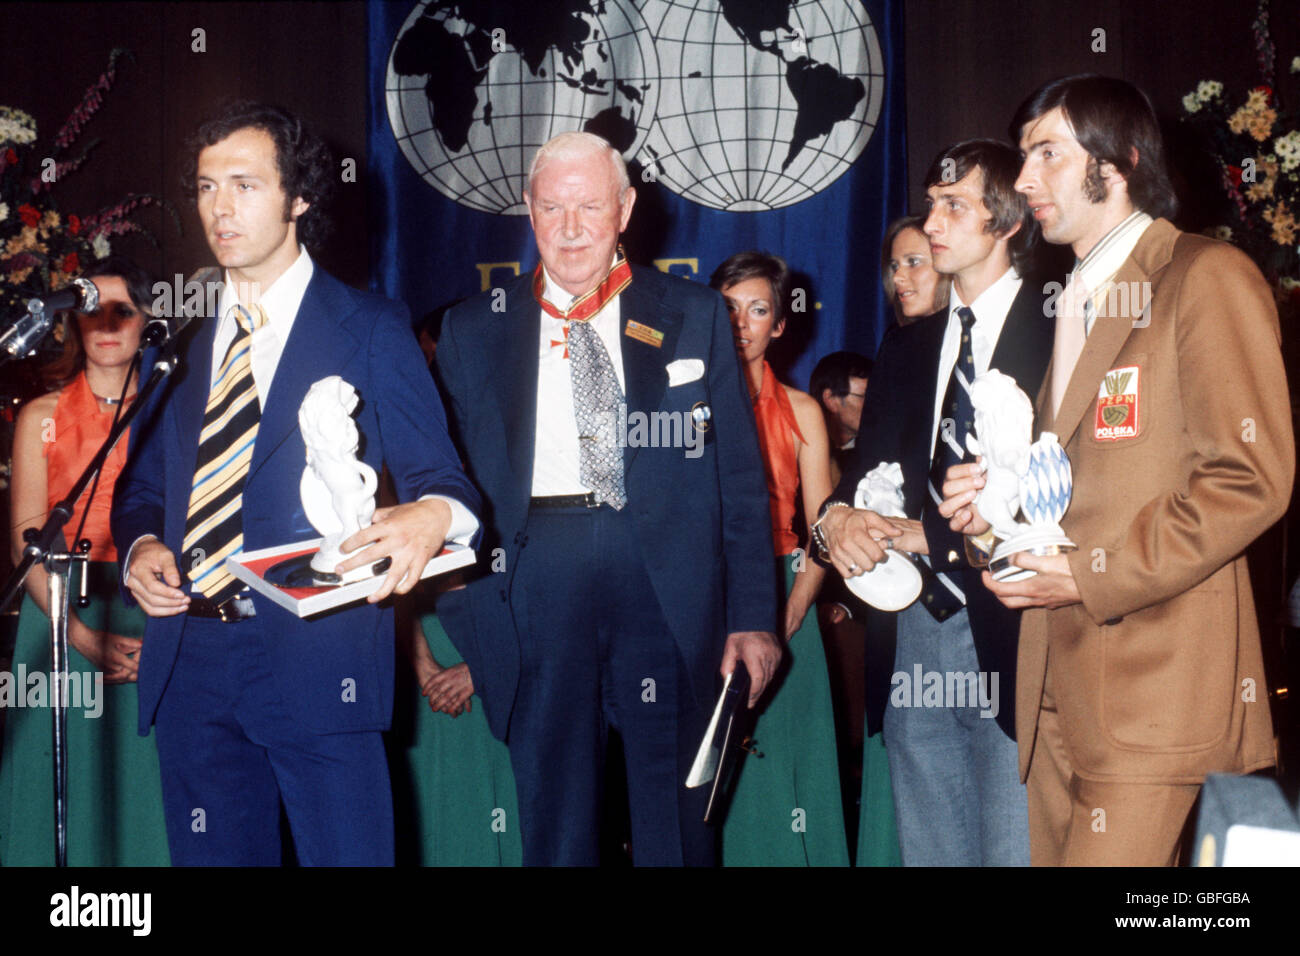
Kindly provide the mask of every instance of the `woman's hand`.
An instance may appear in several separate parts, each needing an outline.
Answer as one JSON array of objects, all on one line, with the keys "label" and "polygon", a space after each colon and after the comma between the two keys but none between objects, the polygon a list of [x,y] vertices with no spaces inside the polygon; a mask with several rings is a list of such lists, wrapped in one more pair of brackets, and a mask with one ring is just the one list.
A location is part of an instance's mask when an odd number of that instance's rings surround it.
[{"label": "woman's hand", "polygon": [[142,640],[102,631],[92,630],[84,625],[74,626],[69,624],[69,643],[92,663],[96,669],[103,672],[105,683],[110,684],[137,682]]},{"label": "woman's hand", "polygon": [[809,604],[796,600],[793,591],[786,603],[785,615],[782,635],[787,642],[797,633],[804,621],[809,609]]},{"label": "woman's hand", "polygon": [[473,683],[468,667],[465,663],[460,663],[448,668],[439,668],[437,672],[421,683],[421,694],[427,698],[431,711],[446,713],[453,717],[472,710],[471,699],[474,690]]}]

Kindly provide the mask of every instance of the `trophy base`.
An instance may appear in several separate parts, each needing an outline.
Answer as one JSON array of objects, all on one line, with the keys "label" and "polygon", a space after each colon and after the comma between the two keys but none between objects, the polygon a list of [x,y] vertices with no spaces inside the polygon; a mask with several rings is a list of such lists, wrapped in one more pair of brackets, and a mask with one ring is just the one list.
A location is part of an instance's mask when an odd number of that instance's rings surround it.
[{"label": "trophy base", "polygon": [[1001,582],[1015,582],[1035,576],[1037,572],[1017,566],[1012,561],[1015,554],[1026,552],[1041,557],[1068,553],[1077,550],[1077,546],[1070,540],[1059,527],[1032,528],[1014,535],[1001,543],[995,548],[989,564],[989,571],[994,580]]},{"label": "trophy base", "polygon": [[847,587],[864,602],[880,610],[889,612],[900,611],[914,602],[921,593],[923,583],[919,570],[904,554],[890,551],[885,561],[866,571],[845,580]]},{"label": "trophy base", "polygon": [[368,566],[362,566],[344,575],[328,571],[318,571],[311,565],[318,552],[299,555],[279,562],[267,568],[264,577],[268,582],[282,588],[334,587],[378,576],[385,573],[391,565],[391,558],[386,557]]}]

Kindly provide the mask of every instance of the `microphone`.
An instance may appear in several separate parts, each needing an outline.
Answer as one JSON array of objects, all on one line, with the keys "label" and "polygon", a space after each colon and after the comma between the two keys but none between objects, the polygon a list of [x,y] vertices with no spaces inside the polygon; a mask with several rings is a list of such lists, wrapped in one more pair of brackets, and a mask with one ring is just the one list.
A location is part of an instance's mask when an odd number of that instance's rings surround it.
[{"label": "microphone", "polygon": [[[174,301],[177,306],[174,315],[150,317],[141,336],[140,349],[161,346],[175,337],[196,317],[206,317],[206,306],[195,309],[186,309],[181,304],[183,293],[178,286]],[[198,269],[187,279],[184,286],[187,291],[197,285],[205,290],[210,283],[221,283],[223,274],[221,268],[209,266]],[[198,298],[205,303],[210,299],[206,294]],[[189,297],[185,296],[184,301],[189,301]]]},{"label": "microphone", "polygon": [[28,314],[19,320],[0,337],[0,348],[11,358],[19,358],[31,354],[53,325],[55,313],[71,308],[86,313],[94,312],[98,308],[99,296],[97,287],[89,279],[73,278],[67,287],[44,298],[34,297],[27,302]]}]

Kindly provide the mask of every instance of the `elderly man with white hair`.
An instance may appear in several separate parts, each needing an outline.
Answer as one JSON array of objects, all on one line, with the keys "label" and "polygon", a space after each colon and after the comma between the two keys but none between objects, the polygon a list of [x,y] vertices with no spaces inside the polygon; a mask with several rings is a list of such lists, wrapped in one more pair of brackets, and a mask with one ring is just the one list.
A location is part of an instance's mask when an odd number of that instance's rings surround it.
[{"label": "elderly man with white hair", "polygon": [[776,590],[768,536],[767,493],[756,431],[723,300],[706,286],[630,265],[618,243],[637,198],[621,157],[603,138],[587,133],[564,133],[544,145],[533,160],[524,194],[541,259],[535,271],[459,305],[446,318],[436,357],[454,433],[487,504],[480,570],[465,589],[442,595],[438,613],[466,662],[493,732],[508,743],[518,791],[524,864],[597,864],[608,731],[621,735],[627,772],[633,861],[639,865],[711,865],[715,856],[715,836],[701,823],[707,789],[686,790],[684,782],[722,676],[743,660],[753,680],[750,706],[763,694],[783,655],[775,636]]}]

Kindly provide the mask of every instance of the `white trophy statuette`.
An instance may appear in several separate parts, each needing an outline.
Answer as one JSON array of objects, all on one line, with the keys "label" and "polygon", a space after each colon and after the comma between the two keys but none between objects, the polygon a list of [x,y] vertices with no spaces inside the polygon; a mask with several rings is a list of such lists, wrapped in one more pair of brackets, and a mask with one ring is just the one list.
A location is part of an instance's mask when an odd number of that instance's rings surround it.
[{"label": "white trophy statuette", "polygon": [[[987,482],[973,502],[982,517],[989,522],[1000,541],[990,558],[989,571],[995,580],[1012,582],[1032,577],[1036,572],[1018,567],[1011,560],[1016,553],[1026,552],[1041,556],[1069,553],[1077,548],[1058,524],[1070,504],[1072,485],[1071,465],[1056,435],[1047,431],[1032,443],[1033,411],[1031,402],[1012,378],[994,369],[975,377],[970,391],[974,414],[974,432],[966,437],[969,451],[981,456]],[[1017,520],[1021,513],[1027,521]]]},{"label": "white trophy statuette", "polygon": [[[342,542],[371,523],[375,509],[376,473],[371,466],[358,459],[359,433],[352,416],[359,399],[355,388],[338,376],[330,376],[313,383],[299,409],[299,426],[306,447],[307,463],[300,482],[300,496],[308,519],[324,539],[310,566],[318,576],[332,576],[336,566],[349,556],[339,549]],[[338,583],[348,583],[369,578],[376,573],[373,567],[364,564],[337,578]]]},{"label": "white trophy statuette", "polygon": [[[851,578],[845,578],[846,585],[863,601],[883,611],[899,611],[914,602],[921,592],[923,583],[920,573],[912,561],[902,554],[890,553],[883,562]],[[873,511],[885,518],[905,517],[902,492],[903,478],[900,464],[883,462],[861,479],[856,489],[854,507]]]}]

